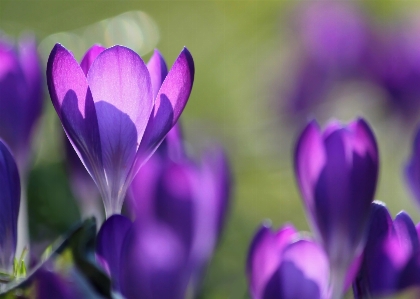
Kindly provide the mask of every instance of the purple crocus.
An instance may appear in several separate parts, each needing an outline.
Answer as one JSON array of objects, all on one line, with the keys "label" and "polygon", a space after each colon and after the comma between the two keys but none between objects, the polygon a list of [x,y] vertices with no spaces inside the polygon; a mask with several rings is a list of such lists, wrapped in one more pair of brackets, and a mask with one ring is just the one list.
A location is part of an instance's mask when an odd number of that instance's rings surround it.
[{"label": "purple crocus", "polygon": [[309,221],[315,236],[325,250],[330,261],[333,283],[332,298],[338,298],[343,290],[348,270],[355,266],[365,243],[368,230],[370,207],[374,196],[377,180],[379,159],[377,145],[373,134],[367,123],[362,119],[357,119],[346,126],[332,121],[323,132],[315,121],[309,123],[299,138],[295,152],[295,172],[299,188],[301,192]]},{"label": "purple crocus", "polygon": [[417,131],[413,144],[412,149],[411,156],[405,167],[404,171],[405,179],[410,190],[415,200],[420,204],[420,127]]},{"label": "purple crocus", "polygon": [[[231,186],[230,170],[224,153],[219,149],[210,150],[204,156],[200,166],[193,162],[184,151],[179,127],[177,124],[170,132],[158,150],[139,171],[130,188],[128,204],[134,223],[122,216],[114,216],[106,221],[98,233],[97,254],[99,260],[109,272],[113,281],[114,288],[128,298],[135,298],[136,293],[148,294],[143,298],[185,298],[187,285],[192,294],[198,293],[203,274],[215,248],[223,226],[228,206]],[[164,248],[172,248],[176,252],[175,256]],[[134,277],[144,276],[143,280],[136,278],[137,283],[133,282]],[[147,239],[150,247],[144,248]]]},{"label": "purple crocus", "polygon": [[[80,65],[69,51],[57,43],[49,57],[47,68],[47,82],[52,101],[67,136],[98,187],[104,202],[107,216],[120,212],[127,189],[138,170],[156,149],[178,119],[185,106],[191,91],[194,75],[194,62],[188,50],[184,48],[160,87],[155,86],[156,79],[161,77],[161,69],[153,62],[146,66],[141,58],[134,51],[122,46],[116,46],[106,49],[95,45],[86,53]],[[152,94],[155,88],[160,89],[155,98]]]},{"label": "purple crocus", "polygon": [[420,286],[420,256],[419,237],[415,225],[407,213],[401,212],[397,215],[393,221],[389,212],[384,204],[379,202],[372,203],[372,210],[371,223],[368,237],[360,270],[353,286],[354,293],[356,298],[375,298],[385,296],[394,295],[398,292],[415,285]]},{"label": "purple crocus", "polygon": [[326,255],[321,246],[311,240],[302,238],[292,225],[286,225],[273,233],[269,224],[263,224],[254,237],[248,254],[247,267],[247,275],[252,299],[276,299],[280,298],[285,299],[304,298],[327,299],[329,295],[329,282],[330,276],[329,263]]},{"label": "purple crocus", "polygon": [[17,166],[11,152],[1,139],[0,142],[0,202],[1,206],[0,211],[0,270],[5,271],[6,273],[12,270],[17,244],[17,225],[20,202],[20,181]]},{"label": "purple crocus", "polygon": [[22,175],[26,173],[30,149],[31,137],[34,131],[34,127],[42,112],[43,94],[42,75],[40,59],[38,55],[35,41],[33,37],[25,37],[20,40],[16,46],[11,42],[2,37],[0,32],[0,136],[8,145],[12,151]]}]

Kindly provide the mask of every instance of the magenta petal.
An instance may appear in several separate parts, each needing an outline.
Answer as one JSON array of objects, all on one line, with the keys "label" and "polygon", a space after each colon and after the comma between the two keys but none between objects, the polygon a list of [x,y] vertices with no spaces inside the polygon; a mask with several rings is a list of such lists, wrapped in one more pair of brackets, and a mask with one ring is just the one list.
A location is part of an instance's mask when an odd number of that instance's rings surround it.
[{"label": "magenta petal", "polygon": [[105,50],[105,48],[100,45],[93,45],[85,54],[81,61],[80,65],[86,77],[90,68],[97,56]]},{"label": "magenta petal", "polygon": [[60,44],[56,44],[53,49],[49,57],[47,67],[47,82],[52,102],[61,121],[65,131],[70,141],[89,172],[97,184],[103,180],[102,153],[98,125],[95,108],[90,90],[89,90],[86,78],[81,68],[71,53]]},{"label": "magenta petal", "polygon": [[192,56],[188,50],[184,48],[173,65],[162,85],[156,98],[155,105],[138,152],[139,162],[140,164],[153,153],[169,131],[176,123],[188,100],[192,88],[194,77],[194,64]]},{"label": "magenta petal", "polygon": [[155,99],[166,77],[168,72],[166,63],[163,57],[160,52],[156,49],[155,49],[154,53],[149,61],[147,65],[151,79],[153,91],[153,96]]},{"label": "magenta petal", "polygon": [[280,264],[282,257],[282,251],[298,234],[292,225],[286,225],[277,232],[272,232],[269,224],[263,224],[255,235],[249,250],[247,261],[247,268],[246,270],[250,288],[250,292],[253,299],[258,299],[263,298],[263,292],[268,282]]},{"label": "magenta petal", "polygon": [[132,226],[132,222],[127,218],[121,215],[113,215],[105,221],[100,230],[97,237],[96,253],[100,258],[100,260],[106,262],[105,268],[109,270],[114,289],[119,291],[120,289],[119,275],[120,271],[121,255],[123,248],[123,243],[126,235]]},{"label": "magenta petal", "polygon": [[4,143],[0,139],[0,270],[9,272],[8,271],[12,270],[13,262],[15,255],[17,240],[17,225],[20,202],[20,181],[17,166],[10,151]]},{"label": "magenta petal", "polygon": [[148,70],[141,58],[133,50],[120,46],[115,46],[102,52],[96,59],[90,69],[87,77],[95,105],[99,127],[102,151],[103,163],[108,190],[104,199],[107,215],[120,212],[126,189],[131,181],[129,174],[135,159],[136,153],[144,132],[153,107],[152,87]]}]

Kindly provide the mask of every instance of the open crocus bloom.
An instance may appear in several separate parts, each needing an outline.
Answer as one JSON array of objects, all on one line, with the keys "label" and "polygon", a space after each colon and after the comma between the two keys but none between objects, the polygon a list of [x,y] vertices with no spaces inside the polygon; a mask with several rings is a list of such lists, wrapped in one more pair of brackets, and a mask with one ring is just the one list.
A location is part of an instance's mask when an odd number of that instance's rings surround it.
[{"label": "open crocus bloom", "polygon": [[[358,258],[364,246],[368,230],[370,207],[373,200],[377,181],[379,160],[377,145],[372,131],[363,119],[358,119],[345,126],[332,121],[322,133],[316,121],[308,123],[298,142],[295,153],[295,172],[311,226],[313,231],[328,255],[333,273],[332,277],[335,281],[332,285],[337,288],[333,293],[333,298],[339,297],[345,283],[347,271],[357,263]],[[351,277],[346,278],[351,281]]]},{"label": "open crocus bloom", "polygon": [[253,240],[248,254],[247,267],[247,273],[250,289],[252,299],[276,299],[311,298],[324,299],[328,298],[329,278],[329,265],[327,257],[322,248],[316,243],[310,240],[302,238],[292,225],[287,225],[275,232],[271,231],[270,225],[264,224],[257,232]]},{"label": "open crocus bloom", "polygon": [[[156,149],[178,119],[185,106],[191,91],[194,75],[194,65],[192,57],[188,50],[184,48],[166,77],[161,63],[162,57],[156,52],[147,66],[135,52],[123,46],[116,46],[106,49],[94,45],[85,55],[80,65],[69,51],[60,44],[56,44],[49,57],[47,68],[47,80],[51,99],[65,131],[74,148],[98,187],[104,202],[107,216],[120,212],[127,189],[138,170]],[[154,90],[158,90],[156,97]]]},{"label": "open crocus bloom", "polygon": [[8,272],[12,269],[17,243],[17,225],[20,202],[20,181],[17,166],[13,157],[10,151],[4,143],[0,139],[0,270],[3,271]]},{"label": "open crocus bloom", "polygon": [[414,224],[409,215],[404,212],[400,212],[393,221],[385,205],[379,201],[372,204],[372,213],[371,224],[366,246],[364,250],[364,257],[356,280],[353,286],[355,298],[374,298],[392,295],[409,287],[420,284],[420,250],[418,233]]}]

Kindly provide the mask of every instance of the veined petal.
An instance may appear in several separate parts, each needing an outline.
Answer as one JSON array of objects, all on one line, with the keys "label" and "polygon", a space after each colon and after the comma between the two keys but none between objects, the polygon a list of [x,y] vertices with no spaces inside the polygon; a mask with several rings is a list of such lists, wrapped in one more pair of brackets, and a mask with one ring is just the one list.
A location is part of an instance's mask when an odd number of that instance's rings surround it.
[{"label": "veined petal", "polygon": [[121,256],[123,249],[123,242],[128,232],[132,226],[132,222],[127,218],[121,215],[113,215],[105,221],[98,233],[96,248],[96,254],[101,258],[100,261],[106,261],[105,269],[109,269],[114,289],[120,292],[120,282],[119,280],[121,260]]},{"label": "veined petal", "polygon": [[81,68],[71,53],[60,44],[56,44],[53,49],[49,57],[47,67],[47,80],[50,96],[53,104],[65,131],[76,152],[88,171],[95,181],[99,189],[103,191],[101,184],[103,180],[102,152],[95,106],[92,97],[86,78]]},{"label": "veined petal", "polygon": [[[144,161],[154,152],[171,128],[175,125],[187,102],[191,92],[194,78],[194,64],[192,56],[188,50],[184,48],[178,57],[165,79],[156,97],[155,105],[137,154],[138,164],[135,168],[139,168]],[[134,168],[134,172],[138,171]]]},{"label": "veined petal", "polygon": [[255,235],[250,247],[247,260],[247,268],[246,268],[251,294],[253,299],[259,299],[264,298],[263,294],[267,284],[279,265],[282,259],[282,252],[285,247],[292,242],[297,235],[297,232],[292,225],[286,225],[277,232],[272,232],[269,224],[263,224]]},{"label": "veined petal", "polygon": [[85,75],[86,77],[88,73],[90,68],[97,56],[105,50],[105,48],[100,45],[93,45],[85,54],[81,61],[80,65]]},{"label": "veined petal", "polygon": [[160,52],[156,49],[155,49],[153,54],[147,65],[151,79],[152,89],[153,87],[153,98],[157,98],[156,97],[168,73],[166,62]]},{"label": "veined petal", "polygon": [[89,70],[87,78],[95,104],[100,134],[103,162],[108,188],[105,200],[105,207],[108,215],[120,212],[126,190],[132,178],[127,178],[134,162],[135,156],[153,108],[152,88],[149,73],[146,66],[140,57],[130,49],[120,46],[115,46],[102,52],[96,59]]},{"label": "veined petal", "polygon": [[17,166],[10,151],[4,143],[0,139],[0,269],[4,271],[11,271],[13,264],[13,260],[15,256],[17,241],[17,225],[20,202],[20,181]]}]

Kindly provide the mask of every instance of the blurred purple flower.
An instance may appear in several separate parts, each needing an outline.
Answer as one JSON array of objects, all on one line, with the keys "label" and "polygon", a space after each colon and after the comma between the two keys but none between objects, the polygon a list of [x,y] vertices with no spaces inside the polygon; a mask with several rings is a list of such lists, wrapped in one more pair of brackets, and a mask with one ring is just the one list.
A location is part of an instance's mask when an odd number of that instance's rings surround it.
[{"label": "blurred purple flower", "polygon": [[[115,289],[119,290],[128,298],[136,298],[135,294],[144,293],[146,298],[185,298],[187,285],[191,293],[197,294],[206,267],[214,251],[222,229],[227,211],[231,185],[230,171],[224,153],[219,149],[209,151],[204,157],[200,167],[190,160],[184,152],[178,124],[170,132],[158,150],[140,170],[131,185],[127,203],[135,224],[122,216],[109,218],[102,227],[98,235],[97,252],[98,258],[111,275]],[[143,282],[136,278],[136,284],[133,279],[139,276],[144,277]],[[167,252],[166,248],[174,248],[175,252]],[[145,249],[146,241],[150,244]],[[137,252],[145,252],[142,256]],[[172,260],[168,265],[167,259]]]},{"label": "blurred purple flower", "polygon": [[5,39],[0,32],[0,137],[8,144],[14,155],[22,175],[26,173],[30,149],[31,138],[34,130],[34,127],[42,112],[43,96],[43,82],[40,59],[38,55],[35,41],[33,37],[25,37],[20,40],[17,46]]},{"label": "blurred purple flower", "polygon": [[249,250],[247,262],[247,273],[251,296],[254,299],[275,299],[279,298],[286,299],[302,298],[327,299],[329,294],[329,281],[330,277],[329,264],[326,254],[318,244],[310,240],[302,238],[292,225],[286,225],[276,232],[272,232],[270,225],[264,224],[260,228],[255,235]]},{"label": "blurred purple flower", "polygon": [[0,270],[8,272],[8,271],[12,270],[17,244],[17,226],[20,203],[20,179],[16,163],[10,151],[4,143],[0,139],[0,205],[1,203],[0,212]]},{"label": "blurred purple flower", "polygon": [[[194,76],[194,66],[192,58],[188,50],[184,48],[160,87],[156,86],[154,82],[159,81],[161,76],[161,68],[157,68],[153,62],[146,66],[140,57],[130,49],[120,46],[116,46],[106,49],[94,45],[87,53],[79,65],[70,52],[57,43],[50,55],[47,67],[47,80],[51,98],[64,129],[70,141],[100,190],[107,216],[120,212],[127,189],[138,170],[156,149],[178,119],[190,95]],[[160,89],[155,98],[154,89]]]},{"label": "blurred purple flower", "polygon": [[357,262],[364,245],[368,231],[370,208],[375,192],[378,174],[379,160],[377,145],[373,134],[367,123],[362,119],[357,119],[345,127],[334,121],[328,125],[324,132],[320,130],[319,125],[314,121],[308,124],[300,137],[296,147],[294,164],[296,177],[306,209],[309,222],[316,237],[324,248],[330,261],[334,288],[332,298],[340,296],[346,281],[353,279],[345,276],[349,269],[353,268]]},{"label": "blurred purple flower", "polygon": [[411,156],[405,167],[404,172],[406,182],[413,196],[419,205],[420,203],[420,127],[417,131],[413,144],[412,149]]},{"label": "blurred purple flower", "polygon": [[316,1],[314,2],[304,2],[298,10],[294,18],[294,37],[298,40],[300,52],[296,75],[292,84],[286,95],[288,107],[294,112],[294,118],[298,112],[304,114],[312,112],[313,108],[323,102],[335,85],[341,81],[366,75],[366,60],[369,54],[371,30],[366,17],[358,7],[347,2]]},{"label": "blurred purple flower", "polygon": [[354,293],[356,298],[367,298],[394,295],[398,292],[414,285],[420,286],[420,258],[419,237],[415,226],[410,217],[404,212],[400,212],[393,221],[385,205],[379,202],[372,203],[372,210],[371,223],[368,237],[360,270],[353,286]]}]

